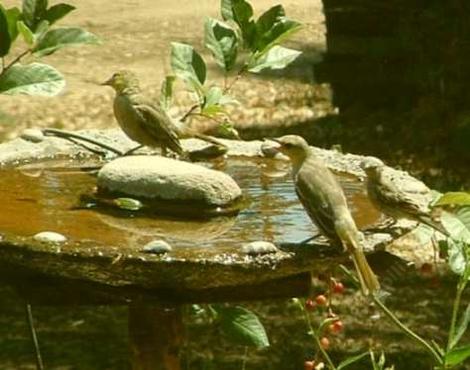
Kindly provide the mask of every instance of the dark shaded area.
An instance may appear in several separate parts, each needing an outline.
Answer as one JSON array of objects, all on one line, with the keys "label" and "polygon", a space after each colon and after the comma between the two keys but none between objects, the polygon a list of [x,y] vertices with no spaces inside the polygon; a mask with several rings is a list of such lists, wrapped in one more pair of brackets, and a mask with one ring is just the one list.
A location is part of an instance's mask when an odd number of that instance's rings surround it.
[{"label": "dark shaded area", "polygon": [[[465,0],[434,1],[414,0],[393,0],[385,2],[370,0],[324,0],[327,29],[327,53],[323,64],[314,67],[319,81],[331,83],[334,94],[334,104],[339,107],[340,116],[318,124],[323,128],[332,132],[333,140],[342,144],[343,148],[348,151],[378,155],[393,164],[399,164],[418,171],[423,179],[442,189],[449,187],[470,186],[470,177],[467,170],[470,159],[470,90],[467,85],[470,80],[469,62],[470,58],[470,3]],[[319,141],[312,138],[313,144]]]},{"label": "dark shaded area", "polygon": [[[46,368],[56,370],[61,369],[94,370],[109,369],[122,370],[130,368],[128,343],[127,310],[124,306],[33,306],[37,330]],[[340,315],[345,325],[345,331],[330,338],[332,346],[329,352],[337,363],[349,355],[365,350],[371,345],[376,351],[385,350],[389,364],[395,364],[395,369],[408,369],[411,363],[414,370],[428,370],[430,366],[426,355],[392,326],[384,316],[376,316],[377,311],[354,292],[345,280],[346,293],[335,297],[335,312]],[[272,346],[263,350],[249,349],[246,361],[246,369],[294,370],[303,369],[303,360],[312,358],[314,351],[302,314],[294,304],[285,300],[270,300],[256,303],[241,303],[246,307],[256,312],[266,327]],[[422,336],[444,344],[449,322],[455,280],[435,277],[408,277],[406,283],[398,276],[388,278],[397,288],[388,288],[392,294],[387,301],[388,306]],[[232,344],[226,339],[218,326],[192,311],[190,306],[183,306],[186,342],[182,349],[182,369],[241,369],[244,356],[244,348]],[[2,304],[0,308],[0,364],[2,369],[34,369],[34,359],[24,312],[24,301],[11,289],[1,285]],[[323,313],[316,310],[311,317],[317,324]],[[350,369],[361,369],[370,368],[366,361]],[[323,293],[321,286],[314,294]],[[463,302],[469,302],[468,293]]]}]

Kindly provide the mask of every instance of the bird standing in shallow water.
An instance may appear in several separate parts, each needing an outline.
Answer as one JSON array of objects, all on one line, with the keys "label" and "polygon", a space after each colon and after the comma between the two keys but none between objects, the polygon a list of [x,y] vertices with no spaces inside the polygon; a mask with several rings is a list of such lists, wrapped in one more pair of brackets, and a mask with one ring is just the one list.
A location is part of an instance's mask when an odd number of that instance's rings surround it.
[{"label": "bird standing in shallow water", "polygon": [[430,191],[425,185],[420,182],[416,182],[414,189],[406,191],[398,188],[393,179],[385,174],[385,164],[377,158],[369,157],[362,161],[361,168],[367,173],[367,189],[370,200],[376,208],[386,215],[393,218],[394,220],[404,218],[423,223],[449,237],[449,234],[438,221],[434,220],[429,209],[429,200]]},{"label": "bird standing in shallow water", "polygon": [[[129,138],[143,145],[151,147],[161,147],[162,153],[165,157],[168,148],[180,155],[184,153],[179,140],[180,134],[178,127],[160,106],[145,98],[142,93],[140,87],[139,82],[135,74],[129,71],[120,71],[113,74],[111,78],[102,84],[113,88],[116,93],[113,106],[115,116],[121,128]],[[130,150],[128,154],[141,146]]]},{"label": "bird standing in shallow water", "polygon": [[340,243],[351,254],[361,285],[362,293],[367,294],[376,293],[380,288],[377,278],[368,263],[362,249],[361,237],[349,210],[343,190],[333,174],[320,159],[316,157],[306,141],[302,137],[294,135],[288,135],[275,139],[271,139],[280,145],[278,150],[289,157],[293,166],[293,176],[296,192],[299,199],[313,222],[319,229],[321,233],[334,243]]}]

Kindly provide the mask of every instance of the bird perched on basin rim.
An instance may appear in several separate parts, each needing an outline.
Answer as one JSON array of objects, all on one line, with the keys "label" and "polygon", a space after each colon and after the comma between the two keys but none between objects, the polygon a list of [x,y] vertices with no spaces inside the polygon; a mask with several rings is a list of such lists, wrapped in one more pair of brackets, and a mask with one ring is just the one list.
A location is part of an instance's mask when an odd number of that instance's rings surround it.
[{"label": "bird perched on basin rim", "polygon": [[340,243],[351,254],[361,285],[362,293],[369,294],[377,292],[380,288],[378,280],[368,263],[363,252],[361,237],[348,207],[345,195],[338,181],[322,160],[318,158],[308,144],[302,137],[294,135],[288,135],[275,139],[271,139],[280,145],[278,150],[289,157],[292,163],[295,189],[299,199],[313,222],[324,236],[334,243]]},{"label": "bird perched on basin rim", "polygon": [[400,189],[390,176],[385,175],[385,166],[383,162],[377,158],[373,157],[368,157],[361,162],[361,167],[367,175],[367,187],[368,195],[371,201],[376,208],[386,215],[393,218],[394,220],[404,218],[423,223],[449,237],[449,234],[438,221],[431,216],[431,212],[429,208],[429,200],[430,190],[423,184],[417,181],[413,189],[409,190]]},{"label": "bird perched on basin rim", "polygon": [[145,97],[142,93],[138,79],[134,73],[125,70],[114,73],[111,78],[102,84],[113,88],[116,93],[113,106],[115,116],[121,128],[128,137],[142,145],[153,147],[161,147],[163,155],[166,155],[167,148],[180,155],[184,153],[179,140],[180,134],[177,126],[161,107]]}]

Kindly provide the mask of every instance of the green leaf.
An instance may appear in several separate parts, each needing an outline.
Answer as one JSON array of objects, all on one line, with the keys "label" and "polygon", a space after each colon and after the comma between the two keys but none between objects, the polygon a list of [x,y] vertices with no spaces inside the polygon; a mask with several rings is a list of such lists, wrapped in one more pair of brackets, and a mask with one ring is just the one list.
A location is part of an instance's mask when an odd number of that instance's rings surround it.
[{"label": "green leaf", "polygon": [[8,53],[10,49],[12,40],[10,35],[8,19],[7,13],[3,6],[0,3],[0,57],[3,57],[8,54]]},{"label": "green leaf", "polygon": [[17,7],[13,7],[13,8],[8,9],[7,8],[6,13],[8,24],[8,28],[10,36],[11,42],[12,43],[17,39],[18,33],[17,23],[21,16],[21,12]]},{"label": "green leaf", "polygon": [[276,45],[263,55],[256,57],[249,63],[248,68],[249,72],[258,73],[264,69],[268,68],[271,69],[282,69],[295,60],[302,52],[295,50],[279,46]]},{"label": "green leaf", "polygon": [[267,335],[263,326],[256,315],[252,312],[240,306],[225,307],[223,306],[213,306],[217,313],[224,334],[234,343],[246,346],[265,347],[269,346],[269,342]]},{"label": "green leaf", "polygon": [[467,264],[465,250],[466,244],[449,239],[448,242],[448,262],[449,266],[453,272],[459,275],[464,274]]},{"label": "green leaf", "polygon": [[458,209],[455,213],[461,222],[465,225],[468,230],[470,230],[470,206],[463,206],[463,207]]},{"label": "green leaf", "polygon": [[126,210],[135,211],[140,210],[143,206],[142,202],[138,200],[132,198],[128,198],[122,197],[124,198],[118,198],[114,199],[114,203],[120,208]]},{"label": "green leaf", "polygon": [[22,17],[25,23],[32,32],[36,32],[37,25],[39,25],[40,21],[43,20],[47,10],[48,2],[47,0],[23,0],[22,13]]},{"label": "green leaf", "polygon": [[233,21],[234,19],[234,17],[232,7],[232,0],[221,0],[221,15],[223,20],[226,21]]},{"label": "green leaf", "polygon": [[284,9],[280,4],[271,8],[259,17],[256,23],[256,31],[257,35],[256,40],[256,50],[257,50],[263,53],[268,51],[272,47],[277,44],[279,44],[301,28],[301,23],[288,19],[285,15]]},{"label": "green leaf", "polygon": [[246,47],[252,50],[255,48],[256,30],[256,26],[255,21],[251,19],[253,15],[253,11],[252,7],[249,3],[244,0],[232,0],[232,9],[233,19],[240,28],[245,46]]},{"label": "green leaf", "polygon": [[237,57],[237,45],[238,47],[237,35],[233,29],[223,23],[211,18],[207,18],[205,24],[205,45],[212,53],[217,64],[227,72],[233,68]]},{"label": "green leaf", "polygon": [[45,55],[49,55],[64,47],[70,46],[74,46],[82,44],[98,44],[99,40],[98,37],[91,33],[80,28],[57,28],[47,32],[39,41],[33,51],[37,55],[41,56]]},{"label": "green leaf", "polygon": [[47,20],[42,20],[44,21],[41,21],[37,27],[37,28],[34,35],[35,39],[36,40],[40,40],[46,33],[49,29],[50,24],[49,23]]},{"label": "green leaf", "polygon": [[356,362],[369,355],[369,352],[365,352],[360,354],[349,358],[343,361],[338,365],[336,369],[339,370],[340,370]]},{"label": "green leaf", "polygon": [[217,86],[212,86],[206,94],[205,99],[205,106],[216,105],[218,105],[223,95],[223,92],[221,88]]},{"label": "green leaf", "polygon": [[160,101],[160,106],[166,111],[170,108],[172,100],[173,94],[173,86],[176,79],[176,77],[174,76],[166,76],[161,86]]},{"label": "green leaf", "polygon": [[470,230],[469,226],[467,226],[470,221],[470,207],[466,207],[456,213],[443,212],[441,216],[441,222],[444,227],[449,233],[454,240],[462,241],[468,244],[470,243]]},{"label": "green leaf", "polygon": [[465,333],[467,329],[468,325],[470,321],[470,304],[468,304],[464,313],[463,314],[454,336],[451,340],[450,343],[450,347],[451,349],[456,346],[462,337]]},{"label": "green leaf", "polygon": [[445,364],[450,366],[454,366],[463,363],[466,359],[470,357],[470,345],[468,345],[463,347],[457,348],[447,353],[445,357]]},{"label": "green leaf", "polygon": [[22,36],[26,44],[30,46],[34,45],[35,41],[35,37],[33,33],[29,27],[22,21],[18,21],[17,24],[17,28],[19,32]]},{"label": "green leaf", "polygon": [[190,87],[201,96],[203,95],[202,88],[206,78],[206,66],[204,61],[201,56],[197,53],[191,45],[174,42],[171,45],[171,64],[173,71],[178,77],[187,82]]},{"label": "green leaf", "polygon": [[50,25],[54,24],[55,23],[59,20],[66,16],[67,14],[76,9],[77,8],[73,6],[68,4],[63,3],[59,3],[51,7],[47,10],[45,14],[44,19],[48,21]]},{"label": "green leaf", "polygon": [[470,206],[470,193],[466,192],[450,192],[443,194],[434,205],[435,206],[449,205]]},{"label": "green leaf", "polygon": [[65,85],[65,81],[62,75],[57,70],[50,66],[38,63],[33,63],[27,65],[15,64],[4,73],[0,78],[0,93],[4,94],[15,95],[22,94],[29,95],[54,96],[61,92]]},{"label": "green leaf", "polygon": [[239,133],[231,122],[227,120],[222,121],[217,127],[217,136],[223,138],[234,140],[241,140]]}]

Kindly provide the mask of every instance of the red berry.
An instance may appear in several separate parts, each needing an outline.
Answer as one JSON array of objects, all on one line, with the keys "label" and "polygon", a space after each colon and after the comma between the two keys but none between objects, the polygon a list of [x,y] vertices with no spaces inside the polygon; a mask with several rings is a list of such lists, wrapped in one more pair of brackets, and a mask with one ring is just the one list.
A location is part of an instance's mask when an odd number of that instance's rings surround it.
[{"label": "red berry", "polygon": [[420,270],[422,275],[431,275],[433,271],[433,267],[432,264],[428,263],[423,263],[421,266]]},{"label": "red berry", "polygon": [[315,302],[319,305],[323,306],[327,304],[327,299],[325,295],[319,295],[315,298]]},{"label": "red berry", "polygon": [[343,284],[340,282],[334,282],[333,285],[333,292],[338,294],[342,294],[343,293],[345,288]]},{"label": "red berry", "polygon": [[312,310],[316,307],[316,303],[311,299],[307,299],[305,302],[305,306],[307,310]]},{"label": "red berry", "polygon": [[304,370],[314,370],[315,368],[315,362],[313,361],[305,361],[304,364]]},{"label": "red berry", "polygon": [[344,327],[344,325],[342,321],[340,320],[338,320],[333,323],[329,325],[329,329],[331,333],[338,333],[342,331]]},{"label": "red berry", "polygon": [[320,340],[320,344],[323,349],[327,350],[330,346],[330,342],[328,338],[326,337],[322,337]]}]

